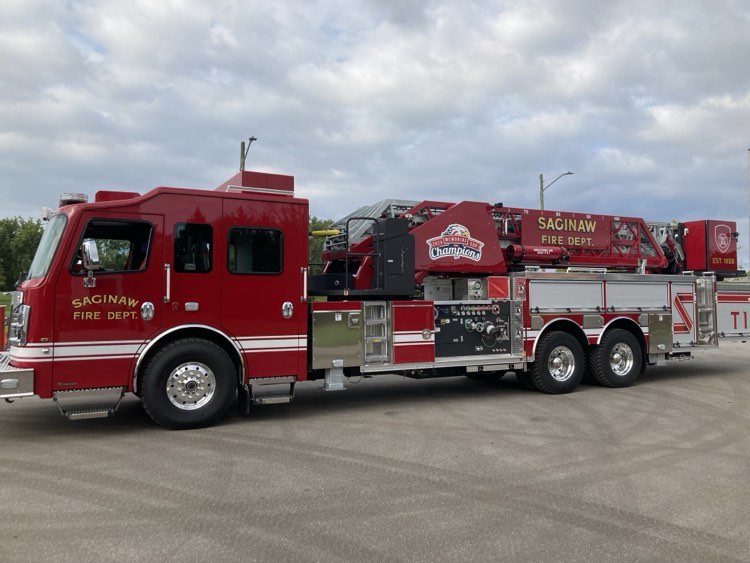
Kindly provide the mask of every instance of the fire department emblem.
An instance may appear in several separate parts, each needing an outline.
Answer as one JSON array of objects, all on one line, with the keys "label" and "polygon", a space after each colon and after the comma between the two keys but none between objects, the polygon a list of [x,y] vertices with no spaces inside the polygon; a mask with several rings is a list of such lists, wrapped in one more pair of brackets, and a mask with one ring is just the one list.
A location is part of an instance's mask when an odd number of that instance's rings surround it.
[{"label": "fire department emblem", "polygon": [[463,225],[454,223],[448,226],[440,236],[426,240],[429,250],[429,255],[432,260],[451,257],[457,260],[461,258],[465,258],[477,262],[481,260],[484,243],[471,237],[469,230]]},{"label": "fire department emblem", "polygon": [[715,226],[715,241],[717,247],[721,253],[726,253],[729,249],[731,245],[732,237],[731,228],[727,225],[721,224]]}]

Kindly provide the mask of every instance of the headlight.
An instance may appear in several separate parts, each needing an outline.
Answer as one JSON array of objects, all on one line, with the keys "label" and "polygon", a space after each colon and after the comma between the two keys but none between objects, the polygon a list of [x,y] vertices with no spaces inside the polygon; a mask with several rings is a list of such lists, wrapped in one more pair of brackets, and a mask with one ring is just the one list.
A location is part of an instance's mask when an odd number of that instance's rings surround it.
[{"label": "headlight", "polygon": [[9,333],[9,341],[12,346],[24,346],[26,343],[29,317],[30,315],[30,306],[21,304],[13,307],[11,311]]}]

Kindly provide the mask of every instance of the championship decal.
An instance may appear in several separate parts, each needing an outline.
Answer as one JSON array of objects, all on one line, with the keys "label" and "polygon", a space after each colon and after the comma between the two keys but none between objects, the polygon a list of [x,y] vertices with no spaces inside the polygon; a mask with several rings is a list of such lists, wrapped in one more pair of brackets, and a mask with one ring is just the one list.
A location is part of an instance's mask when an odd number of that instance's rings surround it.
[{"label": "championship decal", "polygon": [[439,237],[431,238],[426,241],[429,249],[429,255],[432,260],[436,260],[441,258],[452,257],[456,260],[464,258],[477,262],[481,260],[484,243],[471,237],[469,230],[464,226],[460,224],[450,224]]}]

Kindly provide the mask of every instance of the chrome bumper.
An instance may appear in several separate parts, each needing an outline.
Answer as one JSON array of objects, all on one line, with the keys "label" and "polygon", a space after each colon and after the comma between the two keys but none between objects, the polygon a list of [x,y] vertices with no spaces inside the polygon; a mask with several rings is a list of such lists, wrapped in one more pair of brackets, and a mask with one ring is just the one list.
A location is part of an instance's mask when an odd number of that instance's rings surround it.
[{"label": "chrome bumper", "polygon": [[10,399],[34,396],[34,370],[29,368],[17,368],[10,366],[10,360],[9,353],[5,352],[0,353],[0,399]]}]

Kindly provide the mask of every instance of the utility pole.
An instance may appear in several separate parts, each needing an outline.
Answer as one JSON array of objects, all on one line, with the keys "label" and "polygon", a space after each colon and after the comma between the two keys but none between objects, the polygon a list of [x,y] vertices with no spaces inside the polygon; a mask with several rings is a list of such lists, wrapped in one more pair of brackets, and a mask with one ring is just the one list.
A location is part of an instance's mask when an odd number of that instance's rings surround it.
[{"label": "utility pole", "polygon": [[553,180],[546,186],[544,184],[544,179],[543,174],[539,174],[539,196],[540,210],[544,210],[544,191],[545,191],[561,178],[568,175],[573,175],[574,173],[570,171],[561,174]]},{"label": "utility pole", "polygon": [[251,136],[248,141],[247,145],[246,147],[245,141],[241,141],[240,162],[240,166],[239,170],[241,172],[245,170],[245,166],[246,158],[250,148],[251,142],[257,141],[257,137]]}]

